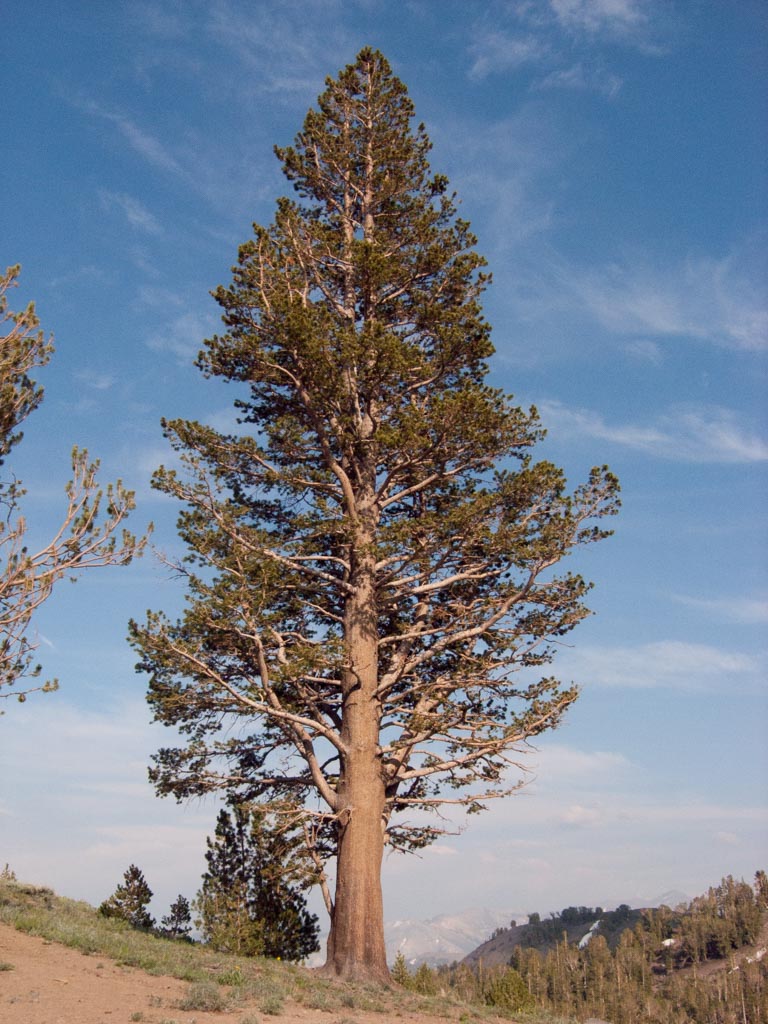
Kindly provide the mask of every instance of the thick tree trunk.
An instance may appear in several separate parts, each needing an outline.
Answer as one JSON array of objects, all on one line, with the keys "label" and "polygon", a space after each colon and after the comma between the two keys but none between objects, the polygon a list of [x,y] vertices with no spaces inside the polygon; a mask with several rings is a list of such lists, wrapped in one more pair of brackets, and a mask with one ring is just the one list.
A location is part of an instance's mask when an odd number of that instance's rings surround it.
[{"label": "thick tree trunk", "polygon": [[383,832],[382,819],[384,792],[375,759],[367,757],[368,766],[364,765],[361,757],[350,771],[349,784],[344,786],[345,804],[340,816],[335,900],[324,971],[335,976],[363,980],[389,981],[384,935],[381,872],[383,852]]},{"label": "thick tree trunk", "polygon": [[336,891],[324,972],[340,977],[388,982],[390,978],[385,951],[381,876],[384,842],[385,789],[379,754],[380,707],[376,695],[378,680],[378,653],[375,599],[370,551],[369,535],[361,539],[355,595],[348,603],[345,614],[348,665],[344,673],[341,735],[346,749],[342,762],[337,792],[339,803],[337,809],[338,833]]}]

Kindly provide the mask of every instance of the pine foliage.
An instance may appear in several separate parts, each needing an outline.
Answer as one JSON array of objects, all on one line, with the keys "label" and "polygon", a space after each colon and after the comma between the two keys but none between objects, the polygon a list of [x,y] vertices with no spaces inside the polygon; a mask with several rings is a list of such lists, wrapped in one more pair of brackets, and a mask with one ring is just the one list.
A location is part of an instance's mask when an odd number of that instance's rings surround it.
[{"label": "pine foliage", "polygon": [[[700,1024],[757,1024],[768,1020],[768,916],[760,904],[762,872],[758,872],[754,887],[729,876],[685,907],[646,910],[635,924],[625,912],[627,925],[611,946],[599,929],[583,947],[562,937],[542,951],[533,944],[541,935],[531,934],[529,946],[518,945],[510,961],[529,998],[516,1008],[534,1008],[580,1020],[592,1017],[618,1024]],[[463,965],[438,971],[442,984],[468,999],[484,998],[495,1005],[503,1006],[503,993],[508,985],[511,999],[520,988],[516,980],[505,975],[503,967],[485,968],[481,961],[475,968]],[[588,908],[572,908],[552,918],[552,924],[563,927],[563,918],[587,917]],[[543,923],[537,914],[533,929],[541,929]]]},{"label": "pine foliage", "polygon": [[315,860],[335,933],[339,908],[327,887],[322,866],[338,854],[337,894],[347,892],[347,873],[381,861],[382,822],[386,844],[410,851],[430,843],[443,829],[411,813],[452,803],[473,811],[517,788],[526,741],[557,725],[578,693],[546,672],[558,642],[586,616],[587,581],[555,568],[569,553],[607,535],[600,521],[617,510],[617,480],[602,466],[571,493],[561,469],[531,455],[543,432],[535,408],[524,410],[486,381],[493,344],[479,302],[489,278],[445,178],[428,167],[430,143],[423,125],[413,126],[413,105],[382,54],[367,48],[326,87],[292,146],[276,149],[295,196],[278,200],[274,220],[241,246],[231,285],[216,290],[226,332],[207,341],[197,363],[204,374],[233,383],[242,431],[228,434],[186,419],[163,423],[183,470],[158,469],[153,486],[182,503],[178,527],[189,554],[179,569],[188,579],[188,607],[177,623],[156,612],[130,627],[156,719],[179,729],[186,744],[158,752],[152,776],[159,791],[182,799],[221,787],[237,799],[290,808]]},{"label": "pine foliage", "polygon": [[192,927],[191,907],[189,902],[183,895],[179,894],[176,900],[171,904],[168,915],[161,918],[159,932],[163,936],[174,939],[189,939]]},{"label": "pine foliage", "polygon": [[[44,336],[32,303],[19,313],[8,309],[8,292],[17,285],[20,268],[17,264],[0,275],[0,468],[0,663],[0,698],[14,697],[23,703],[30,692],[56,690],[56,679],[34,686],[28,682],[39,677],[42,667],[33,663],[36,644],[29,629],[34,612],[49,597],[58,581],[66,577],[73,579],[85,568],[128,563],[143,550],[146,539],[139,540],[123,528],[124,521],[134,507],[134,496],[118,482],[102,491],[97,482],[98,462],[91,462],[86,451],[74,448],[72,454],[72,480],[67,484],[61,523],[49,542],[36,551],[28,547],[26,522],[21,510],[26,489],[5,463],[24,435],[21,428],[27,417],[39,407],[44,392],[31,375],[50,361],[53,345]],[[10,689],[23,679],[23,688]]]},{"label": "pine foliage", "polygon": [[203,938],[216,949],[247,956],[261,955],[287,960],[301,961],[319,948],[317,917],[308,912],[301,890],[301,859],[296,848],[302,841],[269,826],[263,813],[235,805],[231,811],[222,810],[219,814],[214,837],[207,840],[207,869],[195,905]]},{"label": "pine foliage", "polygon": [[124,874],[124,881],[116,887],[115,892],[99,906],[98,910],[103,916],[125,920],[134,928],[151,931],[155,923],[147,908],[152,898],[153,893],[139,868],[132,863]]}]

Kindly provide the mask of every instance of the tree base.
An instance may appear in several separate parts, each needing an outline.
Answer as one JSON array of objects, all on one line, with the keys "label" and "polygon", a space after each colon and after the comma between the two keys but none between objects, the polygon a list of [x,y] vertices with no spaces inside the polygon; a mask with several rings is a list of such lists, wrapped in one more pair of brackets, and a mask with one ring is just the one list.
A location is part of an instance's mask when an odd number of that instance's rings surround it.
[{"label": "tree base", "polygon": [[383,968],[358,962],[354,962],[338,965],[329,960],[324,965],[314,969],[314,973],[323,978],[361,983],[376,984],[388,988],[394,988],[394,983],[388,968],[384,966]]}]

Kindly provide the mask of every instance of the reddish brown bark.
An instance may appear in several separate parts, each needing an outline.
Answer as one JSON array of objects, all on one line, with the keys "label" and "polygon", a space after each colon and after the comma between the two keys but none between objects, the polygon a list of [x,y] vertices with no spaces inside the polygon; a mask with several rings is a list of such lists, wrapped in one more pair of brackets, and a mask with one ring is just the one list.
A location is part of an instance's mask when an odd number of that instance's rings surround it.
[{"label": "reddish brown bark", "polygon": [[354,570],[355,593],[346,606],[345,631],[348,666],[344,673],[342,734],[345,750],[337,792],[338,843],[336,889],[324,972],[338,977],[390,981],[384,938],[381,872],[384,843],[385,790],[379,755],[380,706],[376,694],[378,683],[378,644],[375,595],[373,583],[374,569],[370,555],[372,530],[359,530]]}]

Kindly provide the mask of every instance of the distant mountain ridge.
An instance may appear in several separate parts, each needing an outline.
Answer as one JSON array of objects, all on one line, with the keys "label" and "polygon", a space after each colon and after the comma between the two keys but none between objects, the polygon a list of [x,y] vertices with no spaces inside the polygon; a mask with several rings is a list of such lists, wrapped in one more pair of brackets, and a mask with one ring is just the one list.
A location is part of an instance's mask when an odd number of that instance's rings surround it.
[{"label": "distant mountain ridge", "polygon": [[[508,926],[515,915],[508,911],[479,908],[468,908],[451,914],[443,914],[427,920],[404,919],[385,923],[385,935],[388,957],[391,963],[400,952],[411,967],[425,963],[432,967],[461,960],[497,929]],[[520,914],[517,919],[527,920],[526,915]]]},{"label": "distant mountain ridge", "polygon": [[643,911],[665,905],[673,909],[689,902],[688,897],[678,890],[671,890],[652,900],[633,901],[633,905],[623,904],[612,910],[601,907],[569,907],[544,919],[537,913],[532,914],[526,921],[497,929],[480,945],[468,953],[463,962],[473,964],[481,961],[488,966],[508,964],[517,946],[537,949],[543,953],[557,945],[565,935],[569,943],[584,948],[597,933],[603,935],[610,948],[614,948],[624,930],[633,927],[642,917]]},{"label": "distant mountain ridge", "polygon": [[[392,964],[400,951],[411,969],[423,964],[434,967],[464,960],[486,944],[497,929],[509,929],[513,920],[518,928],[528,923],[528,913],[521,911],[498,910],[481,907],[470,907],[451,913],[440,914],[429,919],[401,919],[385,922],[385,934],[388,962]],[[684,893],[672,890],[655,899],[634,901],[629,904],[633,909],[659,906],[663,904],[673,907],[689,899]],[[324,963],[325,934],[321,939],[321,950],[308,960],[310,967]]]},{"label": "distant mountain ridge", "polygon": [[[452,913],[441,914],[427,920],[405,919],[385,922],[385,936],[389,963],[393,962],[398,953],[402,953],[410,967],[416,967],[423,963],[433,967],[460,961],[470,956],[489,941],[494,932],[500,929],[509,929],[514,920],[518,929],[528,923],[528,912],[471,907]],[[688,902],[689,897],[678,890],[671,890],[658,897],[631,901],[628,905],[634,910],[665,905],[672,907]],[[587,932],[593,921],[589,921],[582,931]],[[582,937],[581,933],[575,941]]]}]

